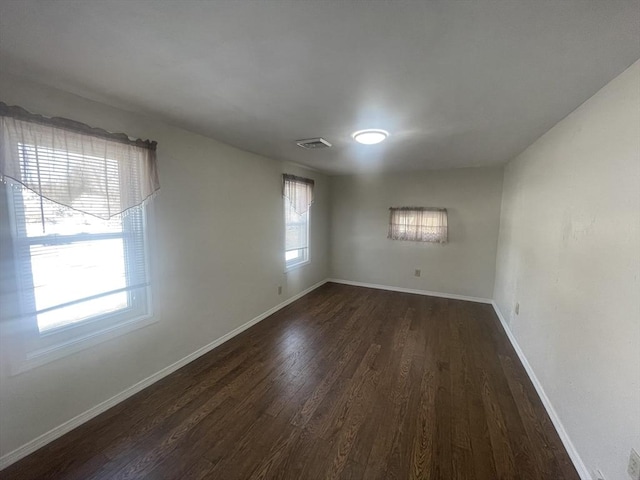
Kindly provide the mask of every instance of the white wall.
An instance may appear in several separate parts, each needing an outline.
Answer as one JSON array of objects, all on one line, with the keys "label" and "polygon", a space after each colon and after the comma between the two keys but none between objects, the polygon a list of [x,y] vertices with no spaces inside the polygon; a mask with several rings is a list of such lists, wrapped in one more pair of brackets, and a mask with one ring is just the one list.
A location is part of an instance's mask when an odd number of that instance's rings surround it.
[{"label": "white wall", "polygon": [[[157,323],[46,365],[15,376],[10,375],[8,351],[13,338],[4,333],[0,340],[0,457],[200,348],[328,276],[329,191],[326,176],[242,151],[201,136],[168,126],[149,117],[120,110],[8,76],[0,76],[0,100],[44,115],[67,117],[109,130],[158,141],[158,154],[161,191],[152,204],[155,214],[155,229],[153,233],[152,272],[154,307]],[[285,171],[316,179],[316,198],[311,215],[311,264],[285,274],[283,261],[284,233],[280,174]],[[283,295],[277,295],[277,285],[284,285]],[[6,262],[2,267],[3,273],[11,268]]]},{"label": "white wall", "polygon": [[[640,190],[640,64],[636,64],[545,135],[506,168],[503,191],[503,169],[466,169],[400,174],[346,176],[329,179],[320,174],[251,154],[148,118],[0,74],[0,100],[42,114],[68,117],[96,126],[158,141],[161,193],[154,202],[153,267],[154,309],[158,323],[17,376],[9,375],[8,336],[0,336],[0,457],[218,338],[266,310],[328,276],[362,282],[488,298],[494,296],[583,459],[593,468],[601,468],[610,479],[623,478],[629,448],[640,450]],[[316,178],[316,202],[312,208],[311,264],[284,275],[282,262],[283,226],[280,174],[284,171]],[[439,206],[449,209],[450,243],[444,246],[387,240],[388,207],[402,205]],[[520,316],[513,315],[515,301],[521,304]],[[414,269],[422,269],[422,278],[413,277]],[[280,283],[286,289],[281,297],[276,294]],[[7,266],[1,268],[3,283]]]},{"label": "white wall", "polygon": [[[495,292],[495,299],[548,396],[579,454],[589,469],[600,468],[608,479],[624,479],[630,448],[640,449],[640,63],[636,63],[537,141],[506,167],[505,174]],[[520,314],[515,316],[514,304],[520,302]]]},{"label": "white wall", "polygon": [[[397,287],[485,298],[492,298],[502,184],[502,168],[466,168],[458,169],[399,174],[344,176],[332,178],[331,187],[332,194],[331,273],[333,278]],[[449,243],[445,245],[388,240],[387,236],[389,216],[388,208],[394,206],[447,207],[449,224]],[[421,269],[421,277],[414,277],[415,269]]]}]

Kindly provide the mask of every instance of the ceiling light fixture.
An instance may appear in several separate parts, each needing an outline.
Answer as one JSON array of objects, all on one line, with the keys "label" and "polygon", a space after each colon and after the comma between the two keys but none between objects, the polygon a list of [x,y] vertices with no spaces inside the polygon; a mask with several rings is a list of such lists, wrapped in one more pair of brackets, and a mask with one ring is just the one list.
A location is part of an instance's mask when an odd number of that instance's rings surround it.
[{"label": "ceiling light fixture", "polygon": [[377,144],[385,140],[389,134],[387,131],[379,129],[369,129],[357,131],[352,134],[353,139],[359,143],[369,145]]}]

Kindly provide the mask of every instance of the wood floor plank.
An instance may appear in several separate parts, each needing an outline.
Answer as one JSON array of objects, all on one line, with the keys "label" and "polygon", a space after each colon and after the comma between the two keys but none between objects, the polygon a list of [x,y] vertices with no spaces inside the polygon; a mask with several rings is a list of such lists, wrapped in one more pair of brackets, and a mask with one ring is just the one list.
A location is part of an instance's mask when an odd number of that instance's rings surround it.
[{"label": "wood floor plank", "polygon": [[493,479],[498,477],[495,466],[490,440],[487,418],[482,397],[482,357],[474,346],[476,335],[475,330],[478,326],[478,322],[473,313],[473,304],[465,304],[461,306],[464,323],[461,329],[461,337],[470,361],[465,364],[465,383],[467,391],[467,411],[469,419],[469,427],[470,439],[473,462],[473,471],[477,479]]},{"label": "wood floor plank", "polygon": [[384,422],[385,428],[380,429],[371,450],[366,467],[365,478],[384,478],[396,433],[396,429],[401,420],[403,402],[409,378],[409,372],[412,359],[412,351],[405,348],[411,321],[405,318],[400,321],[393,341],[394,361],[387,363],[387,367],[383,373],[383,377],[377,401],[384,403],[386,414],[380,421]]},{"label": "wood floor plank", "polygon": [[450,366],[450,329],[448,324],[447,311],[450,300],[440,300],[442,314],[436,318],[434,333],[437,339],[435,363],[436,383],[436,401],[435,406],[437,417],[436,425],[435,460],[435,465],[431,479],[452,478],[452,442],[451,420],[452,416],[451,407],[452,400]]},{"label": "wood floor plank", "polygon": [[361,362],[362,367],[359,371],[362,375],[354,376],[352,383],[354,387],[349,396],[351,400],[344,416],[340,418],[338,431],[333,436],[335,440],[334,448],[330,452],[331,463],[326,470],[324,478],[328,480],[340,478],[347,464],[349,456],[366,416],[367,409],[377,383],[377,379],[380,373],[372,368],[373,363],[380,350],[380,345],[371,344]]},{"label": "wood floor plank", "polygon": [[493,480],[498,479],[579,480],[576,473],[537,394],[490,305],[327,283],[169,376],[1,472],[0,479],[120,480],[281,479],[336,479]]},{"label": "wood floor plank", "polygon": [[465,373],[469,361],[467,352],[462,342],[461,330],[464,326],[461,316],[461,301],[452,302],[448,309],[450,336],[450,367],[451,389],[452,394],[451,413],[452,461],[452,479],[461,480],[472,480],[476,477],[468,472],[473,472],[473,460],[471,448],[469,418],[469,413],[467,409],[467,395],[469,387]]}]

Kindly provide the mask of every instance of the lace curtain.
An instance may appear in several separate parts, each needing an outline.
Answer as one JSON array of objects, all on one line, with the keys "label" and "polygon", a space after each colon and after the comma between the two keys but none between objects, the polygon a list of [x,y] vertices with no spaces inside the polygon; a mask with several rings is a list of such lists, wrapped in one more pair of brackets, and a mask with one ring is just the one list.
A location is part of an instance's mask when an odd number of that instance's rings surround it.
[{"label": "lace curtain", "polygon": [[289,174],[283,174],[283,197],[287,199],[295,212],[299,215],[306,213],[313,202],[313,196],[314,180]]},{"label": "lace curtain", "polygon": [[447,243],[448,239],[448,223],[447,210],[438,208],[414,207],[400,207],[398,208],[390,208],[390,213],[388,238],[395,240],[417,241],[424,242]]},{"label": "lace curtain", "polygon": [[42,198],[103,219],[108,219],[142,203],[159,189],[156,159],[156,142],[129,139],[125,134],[114,134],[67,119],[46,117],[32,114],[19,107],[10,107],[0,102],[0,177],[3,182],[21,186],[32,191]]}]

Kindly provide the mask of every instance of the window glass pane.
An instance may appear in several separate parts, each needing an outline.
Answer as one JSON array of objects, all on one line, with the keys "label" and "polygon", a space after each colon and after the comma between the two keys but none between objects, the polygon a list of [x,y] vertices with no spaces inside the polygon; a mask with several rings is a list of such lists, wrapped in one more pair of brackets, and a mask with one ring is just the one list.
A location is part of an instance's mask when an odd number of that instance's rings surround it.
[{"label": "window glass pane", "polygon": [[288,261],[294,260],[299,258],[301,254],[300,250],[290,250],[285,252],[285,260]]},{"label": "window glass pane", "polygon": [[[18,239],[19,273],[26,298],[25,313],[36,312],[37,325],[40,332],[46,331],[131,307],[132,294],[127,291],[88,300],[84,299],[112,291],[146,284],[147,280],[143,230],[144,217],[141,210],[133,210],[124,215],[105,220],[86,214],[39,197],[28,189],[14,190],[14,206]],[[54,308],[70,302],[77,302],[72,305]]]},{"label": "window glass pane", "polygon": [[294,209],[289,201],[285,199],[285,229],[285,251],[307,248],[308,246],[308,211],[303,214],[298,214]]},{"label": "window glass pane", "polygon": [[115,216],[108,220],[104,220],[100,218],[80,212],[40,197],[28,189],[21,189],[21,201],[16,206],[17,214],[24,218],[24,235],[30,237],[46,235],[70,235],[82,233],[99,233],[118,232],[122,231],[122,221],[121,216]]},{"label": "window glass pane", "polygon": [[128,306],[128,292],[121,292],[114,294],[86,301],[76,304],[42,313],[37,315],[38,328],[40,332],[44,332],[56,328],[80,322],[96,316],[115,312]]},{"label": "window glass pane", "polygon": [[307,230],[306,214],[300,221],[287,224],[286,229],[286,241],[285,250],[289,251],[293,249],[306,248],[308,244],[307,235]]},{"label": "window glass pane", "polygon": [[81,242],[63,245],[36,245],[31,247],[31,265],[36,306],[37,311],[102,293],[126,287],[125,263],[123,239],[112,239]]}]

